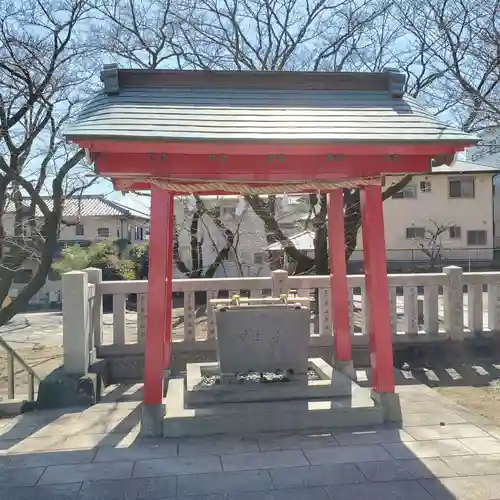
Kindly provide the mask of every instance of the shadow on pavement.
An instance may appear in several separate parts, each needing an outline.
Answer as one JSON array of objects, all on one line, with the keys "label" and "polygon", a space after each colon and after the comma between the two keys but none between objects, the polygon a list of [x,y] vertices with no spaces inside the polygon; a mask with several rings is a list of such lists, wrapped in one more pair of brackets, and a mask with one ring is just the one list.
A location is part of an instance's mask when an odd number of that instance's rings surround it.
[{"label": "shadow on pavement", "polygon": [[[111,389],[103,402],[94,407],[35,412],[0,422],[0,500],[144,500],[149,499],[208,500],[452,500],[494,498],[485,496],[456,496],[442,482],[457,476],[457,472],[434,452],[425,452],[415,439],[417,426],[401,428],[387,425],[364,429],[336,429],[300,434],[265,434],[254,436],[223,436],[177,439],[147,438],[139,436],[142,392],[137,386],[118,386]],[[448,454],[446,441],[440,441],[439,454],[444,457],[457,455],[452,445]],[[408,401],[414,397],[418,406],[418,396],[408,395]]]}]

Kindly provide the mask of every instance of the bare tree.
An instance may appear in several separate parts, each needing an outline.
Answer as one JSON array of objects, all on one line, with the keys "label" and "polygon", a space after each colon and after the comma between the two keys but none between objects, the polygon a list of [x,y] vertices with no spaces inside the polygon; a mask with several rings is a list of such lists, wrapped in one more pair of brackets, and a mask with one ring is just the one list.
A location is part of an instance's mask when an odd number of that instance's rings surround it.
[{"label": "bare tree", "polygon": [[[193,205],[189,199],[184,198],[184,205],[187,216],[183,221],[176,220],[174,235],[174,260],[178,268],[182,273],[191,278],[205,277],[210,278],[214,276],[219,266],[229,258],[231,252],[235,253],[235,232],[226,227],[220,216],[220,206],[216,204],[209,207],[201,196],[193,195]],[[188,230],[189,236],[189,244],[190,262],[186,264],[181,255],[180,250],[181,230]],[[206,263],[204,257],[204,247],[205,237],[209,239],[212,247],[216,255],[210,264]],[[207,217],[215,227],[217,234],[213,234],[207,222]]]},{"label": "bare tree", "polygon": [[85,66],[86,47],[82,26],[88,12],[87,0],[57,0],[47,3],[40,0],[29,0],[22,5],[14,1],[0,2],[0,257],[0,304],[3,304],[17,273],[24,268],[26,261],[36,261],[36,268],[31,279],[12,302],[0,310],[0,325],[6,323],[17,313],[24,310],[32,296],[42,287],[51,268],[54,253],[57,247],[58,232],[65,197],[79,192],[91,181],[83,176],[80,166],[85,157],[84,152],[65,143],[61,135],[61,130],[78,106],[79,99],[85,94],[90,75]]},{"label": "bare tree", "polygon": [[442,258],[443,243],[442,239],[444,234],[449,232],[450,228],[454,227],[454,224],[450,223],[443,224],[429,218],[430,227],[426,226],[424,230],[423,241],[414,239],[417,248],[429,259],[430,263],[431,269],[434,270]]},{"label": "bare tree", "polygon": [[[138,67],[168,67],[210,69],[273,71],[292,70],[333,71],[379,71],[388,66],[396,66],[407,74],[407,93],[430,105],[436,114],[445,113],[457,103],[457,94],[447,82],[449,69],[436,62],[436,57],[427,50],[427,45],[397,19],[401,8],[389,0],[305,0],[301,2],[290,0],[176,0],[162,4],[149,0],[145,4],[134,0],[100,0],[99,11],[106,17],[102,22],[108,27],[100,45],[111,51],[112,57],[119,62]],[[291,260],[296,261],[296,273],[314,272],[324,273],[328,272],[326,214],[326,197],[325,193],[310,195],[311,221],[316,233],[316,257],[312,259],[295,248],[281,228],[275,217],[275,197],[247,196],[246,199],[265,224],[268,243],[280,242]],[[344,190],[346,250],[346,260],[355,248],[361,220],[359,208],[359,190]],[[386,189],[384,199],[389,198],[411,179],[408,175]]]},{"label": "bare tree", "polygon": [[441,87],[455,96],[455,104],[451,111],[454,119],[465,131],[478,131],[500,123],[500,29],[498,20],[500,12],[500,0],[492,0],[485,2],[478,0],[425,0],[418,4],[402,1],[398,3],[397,12],[405,29],[420,46],[435,68],[442,70],[446,77]]}]

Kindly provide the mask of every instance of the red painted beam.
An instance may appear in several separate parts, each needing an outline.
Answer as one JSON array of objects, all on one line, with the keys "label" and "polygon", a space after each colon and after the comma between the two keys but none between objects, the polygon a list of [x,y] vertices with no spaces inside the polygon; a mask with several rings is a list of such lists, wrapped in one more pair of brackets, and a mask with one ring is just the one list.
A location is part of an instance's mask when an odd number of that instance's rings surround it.
[{"label": "red painted beam", "polygon": [[435,143],[412,143],[406,144],[395,139],[394,143],[385,144],[377,143],[366,143],[308,142],[288,141],[258,142],[246,142],[242,143],[218,141],[190,142],[148,141],[138,139],[121,141],[101,139],[76,138],[72,140],[83,148],[88,149],[92,152],[111,153],[130,153],[149,154],[153,153],[180,154],[196,154],[207,155],[211,154],[252,155],[262,155],[277,154],[306,156],[317,155],[338,154],[367,156],[392,154],[407,155],[440,155],[453,154],[473,145],[474,141],[454,143],[447,142]]},{"label": "red painted beam", "polygon": [[402,175],[408,173],[428,173],[430,168],[430,160],[428,156],[388,157],[342,156],[338,157],[314,156],[306,158],[298,156],[262,156],[254,155],[248,156],[238,155],[234,156],[200,155],[175,155],[103,154],[96,159],[97,168],[100,174],[113,177],[126,176],[150,176],[168,179],[227,180],[240,180],[264,182],[306,181],[315,180],[334,180],[378,176],[384,174]]}]

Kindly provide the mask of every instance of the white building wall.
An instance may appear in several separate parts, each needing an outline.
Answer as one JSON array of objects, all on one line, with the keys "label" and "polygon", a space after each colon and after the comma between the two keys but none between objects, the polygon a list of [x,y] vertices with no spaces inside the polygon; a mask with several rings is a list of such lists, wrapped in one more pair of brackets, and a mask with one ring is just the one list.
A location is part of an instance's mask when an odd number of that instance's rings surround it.
[{"label": "white building wall", "polygon": [[[100,241],[112,238],[127,238],[129,228],[131,232],[131,242],[140,242],[140,231],[136,233],[135,228],[142,228],[143,240],[146,236],[147,221],[142,219],[128,218],[123,218],[115,216],[87,216],[79,218],[79,222],[83,227],[83,235],[77,234],[76,217],[66,217],[65,220],[71,225],[61,225],[59,239],[69,241]],[[9,213],[5,215],[3,219],[4,225],[4,230],[8,233],[12,234],[14,230],[14,214]],[[109,238],[106,236],[99,236],[99,229],[107,229],[109,232]]]},{"label": "white building wall", "polygon": [[[414,176],[411,183],[416,185],[417,198],[387,199],[383,205],[384,211],[385,235],[388,260],[425,260],[426,256],[419,248],[420,243],[426,244],[425,240],[407,239],[405,230],[409,227],[424,227],[430,229],[434,227],[433,221],[440,227],[460,226],[461,230],[461,238],[451,239],[448,231],[444,232],[441,239],[441,256],[455,259],[488,260],[493,259],[494,235],[493,196],[492,174],[475,173],[471,175],[449,175],[435,174],[427,176]],[[449,182],[450,178],[458,179],[475,178],[475,198],[449,198]],[[487,232],[486,245],[467,245],[467,233],[471,230],[483,230]],[[358,235],[357,249],[351,259],[362,260],[362,231]],[[431,192],[421,192],[419,186],[421,181],[431,182]],[[397,179],[386,177],[386,188]]]},{"label": "white building wall", "polygon": [[[242,197],[232,196],[205,198],[203,203],[207,206],[221,205],[221,220],[226,228],[232,231],[235,236],[235,243],[236,251],[228,261],[224,261],[219,267],[216,273],[215,277],[268,276],[271,272],[265,249],[268,245],[264,225],[261,219],[245,201]],[[215,259],[219,250],[224,247],[225,238],[210,216],[205,215],[199,225],[199,233],[202,240],[204,267],[208,267]],[[192,202],[176,197],[175,208],[176,219],[179,227],[179,250],[183,261],[191,268],[190,227],[193,211],[189,211],[186,207],[194,209]],[[298,204],[288,204],[286,199],[278,201],[278,220],[295,213],[303,214],[306,206]],[[284,232],[290,235],[302,231],[302,226],[297,217],[296,224],[288,228],[284,228]],[[185,277],[175,266],[174,271],[174,277]],[[257,261],[256,254],[263,254],[263,264]],[[235,209],[234,217],[230,212],[231,208]]]}]

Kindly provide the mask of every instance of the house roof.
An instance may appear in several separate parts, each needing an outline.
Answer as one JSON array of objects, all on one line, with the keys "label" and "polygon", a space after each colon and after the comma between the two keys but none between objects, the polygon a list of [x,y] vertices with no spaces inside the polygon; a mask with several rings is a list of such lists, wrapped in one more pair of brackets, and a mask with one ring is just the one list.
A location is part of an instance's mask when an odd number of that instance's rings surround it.
[{"label": "house roof", "polygon": [[414,99],[403,94],[405,75],[390,70],[378,73],[289,72],[142,70],[119,69],[113,65],[107,65],[101,75],[105,88],[90,101],[65,132],[69,139],[101,138],[127,141],[133,138],[145,140],[196,141],[304,141],[404,143],[463,142],[472,143],[476,138],[441,122],[422,108]]},{"label": "house roof", "polygon": [[443,165],[432,168],[432,174],[439,173],[465,174],[470,173],[489,173],[493,174],[500,173],[500,168],[492,166],[484,165],[467,161],[457,160],[451,166]]},{"label": "house roof", "polygon": [[[310,250],[314,250],[314,243],[315,233],[312,231],[307,231],[307,230],[290,237],[288,238],[298,250],[306,251]],[[270,245],[265,249],[268,251],[279,251],[283,249],[283,246],[281,242],[277,242]]]},{"label": "house roof", "polygon": [[[140,218],[146,220],[150,219],[148,215],[124,206],[107,199],[101,195],[84,195],[82,196],[72,197],[64,199],[63,213],[63,217],[105,217],[109,216],[122,217],[131,217]],[[52,199],[44,196],[44,200],[49,208],[52,209]],[[10,202],[5,211],[7,213],[14,212],[14,205]],[[35,217],[41,217],[42,213],[38,207],[36,207]],[[24,199],[23,204],[28,208],[30,199]]]}]

